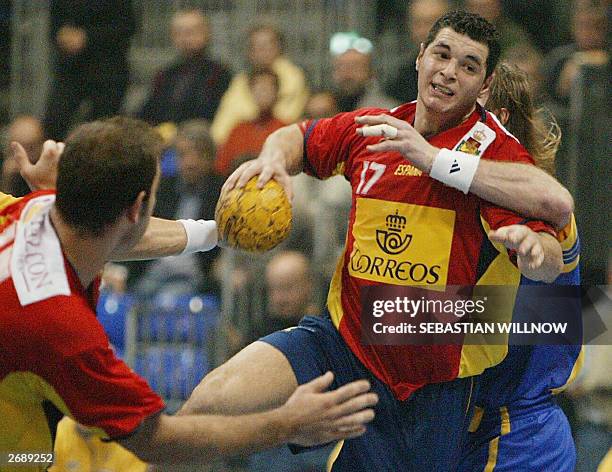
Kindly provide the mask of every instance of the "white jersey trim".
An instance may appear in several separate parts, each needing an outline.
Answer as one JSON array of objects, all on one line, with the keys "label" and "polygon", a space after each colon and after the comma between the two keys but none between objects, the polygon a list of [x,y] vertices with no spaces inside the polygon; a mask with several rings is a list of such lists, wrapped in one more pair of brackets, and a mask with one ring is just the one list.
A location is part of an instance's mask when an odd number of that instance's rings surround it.
[{"label": "white jersey trim", "polygon": [[509,132],[499,120],[495,114],[489,111],[486,111],[488,115],[492,116],[491,117],[502,130],[506,134],[514,139],[517,143],[522,144],[511,132]]}]

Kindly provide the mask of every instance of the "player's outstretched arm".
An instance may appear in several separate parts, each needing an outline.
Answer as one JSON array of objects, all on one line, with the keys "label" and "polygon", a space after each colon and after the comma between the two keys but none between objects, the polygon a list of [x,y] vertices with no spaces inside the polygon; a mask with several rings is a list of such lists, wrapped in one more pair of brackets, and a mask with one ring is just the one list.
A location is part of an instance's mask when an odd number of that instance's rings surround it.
[{"label": "player's outstretched arm", "polygon": [[303,170],[303,134],[296,123],[279,129],[268,136],[257,159],[246,162],[237,168],[228,178],[223,187],[223,191],[227,191],[235,187],[241,188],[254,176],[259,175],[258,185],[261,189],[265,183],[273,178],[284,188],[288,198],[292,200],[292,192],[290,175],[295,175]]},{"label": "player's outstretched arm", "polygon": [[[568,190],[552,177],[537,167],[526,164],[485,160],[481,159],[474,171],[473,177],[464,182],[466,186],[460,189],[466,193],[470,192],[485,200],[497,205],[514,211],[526,217],[548,221],[558,229],[565,227],[569,222],[574,208],[574,202]],[[368,146],[368,150],[372,152],[394,151],[403,154],[414,166],[436,178],[432,168],[440,150],[427,142],[410,124],[389,115],[369,115],[356,118],[356,122],[365,126],[356,130],[360,135],[380,136],[386,139],[377,144]],[[398,131],[389,134],[388,128],[379,127],[385,124],[394,128]],[[456,186],[443,180],[446,184]]]},{"label": "player's outstretched arm", "polygon": [[111,260],[120,261],[144,260],[197,252],[208,251],[216,247],[218,240],[218,234],[216,222],[212,220],[168,220],[152,217],[143,236],[134,247],[114,254]]},{"label": "player's outstretched arm", "polygon": [[[120,261],[154,259],[188,252],[207,251],[216,246],[217,240],[217,231],[215,222],[200,220],[196,221],[188,220],[171,221],[158,218],[151,218],[149,225],[141,240],[133,248],[113,255],[113,260]],[[65,145],[48,139],[44,144],[42,153],[36,163],[32,163],[23,146],[16,142],[11,143],[14,158],[19,166],[21,174],[33,190],[51,189],[56,187],[58,162]]]},{"label": "player's outstretched arm", "polygon": [[562,251],[559,242],[550,234],[542,232],[537,233],[524,225],[512,225],[502,227],[490,232],[488,236],[491,241],[501,243],[508,248],[517,252],[517,265],[522,274],[532,280],[550,282],[554,281],[558,276],[563,268]]},{"label": "player's outstretched arm", "polygon": [[132,436],[119,442],[142,459],[155,464],[172,463],[203,463],[220,457],[247,453],[288,443],[293,443],[307,446],[360,436],[365,432],[365,425],[375,417],[372,408],[378,401],[376,394],[369,392],[370,384],[366,381],[353,382],[333,391],[326,392],[334,376],[329,372],[307,384],[300,386],[282,407],[263,413],[238,416],[199,415],[189,416],[175,416],[159,415],[149,419]]},{"label": "player's outstretched arm", "polygon": [[113,255],[113,261],[127,261],[152,259],[181,254],[187,245],[187,236],[183,225],[177,221],[168,220],[152,217],[146,230],[144,235],[136,245],[130,249],[122,251]]}]

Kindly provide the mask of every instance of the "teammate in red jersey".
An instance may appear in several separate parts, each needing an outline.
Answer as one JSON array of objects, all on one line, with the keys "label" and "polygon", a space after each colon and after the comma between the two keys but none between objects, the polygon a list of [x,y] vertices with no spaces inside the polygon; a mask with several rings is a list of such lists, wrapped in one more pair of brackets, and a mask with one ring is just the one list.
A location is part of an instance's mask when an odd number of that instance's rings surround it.
[{"label": "teammate in red jersey", "polygon": [[[240,417],[194,416],[179,418],[163,414],[164,403],[145,382],[114,355],[104,331],[95,316],[99,272],[108,259],[129,249],[141,238],[149,222],[159,181],[159,143],[154,131],[144,123],[132,119],[116,118],[80,126],[68,141],[59,166],[56,194],[50,191],[32,193],[1,210],[0,245],[0,452],[4,462],[9,453],[51,452],[58,421],[66,414],[108,439],[116,440],[146,461],[167,463],[208,461],[214,457],[268,447],[295,440],[309,444],[362,434],[373,413],[369,407],[377,400],[375,395],[367,393],[369,383],[361,381],[332,392],[323,392],[333,379],[329,373],[295,392],[285,405],[273,411]],[[46,464],[29,464],[31,470],[46,470]],[[2,463],[2,470],[12,470],[11,466]],[[23,464],[16,464],[16,470],[23,470]]]},{"label": "teammate in red jersey", "polygon": [[517,253],[517,266],[533,280],[553,280],[561,269],[561,252],[551,227],[541,221],[529,220],[484,201],[504,203],[528,216],[541,218],[543,199],[552,211],[549,219],[560,227],[569,219],[567,193],[554,183],[558,195],[546,200],[539,185],[555,180],[532,168],[533,161],[523,147],[499,125],[494,117],[475,104],[479,94],[488,87],[500,52],[494,27],[477,15],[457,11],[441,17],[432,28],[418,58],[419,92],[417,101],[392,110],[368,109],[282,128],[269,137],[258,159],[243,164],[228,180],[225,187],[242,186],[257,173],[261,184],[274,177],[289,190],[288,175],[303,171],[322,179],[341,172],[352,185],[353,198],[346,246],[329,289],[327,318],[306,318],[294,329],[275,333],[252,344],[205,378],[181,412],[199,411],[237,413],[280,405],[296,387],[326,369],[333,369],[338,384],[367,375],[381,399],[376,419],[362,439],[344,442],[336,452],[331,470],[450,471],[457,466],[478,373],[502,360],[506,352],[487,346],[400,346],[365,345],[361,343],[361,289],[376,285],[442,286],[453,284],[518,284],[518,276],[505,277],[512,263],[503,244]]}]

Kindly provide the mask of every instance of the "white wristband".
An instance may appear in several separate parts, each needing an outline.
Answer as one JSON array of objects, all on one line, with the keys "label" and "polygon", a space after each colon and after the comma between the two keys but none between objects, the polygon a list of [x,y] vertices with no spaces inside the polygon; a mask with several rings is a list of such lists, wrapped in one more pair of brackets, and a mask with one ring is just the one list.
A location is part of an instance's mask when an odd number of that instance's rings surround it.
[{"label": "white wristband", "polygon": [[447,185],[460,190],[466,194],[468,193],[475,174],[479,164],[480,156],[465,153],[458,151],[453,151],[442,148],[434,159],[429,176]]},{"label": "white wristband", "polygon": [[181,219],[183,220],[178,220],[184,227],[187,237],[187,244],[181,254],[190,254],[196,252],[201,252],[208,251],[216,247],[218,241],[217,228],[217,223],[213,220],[203,220]]}]

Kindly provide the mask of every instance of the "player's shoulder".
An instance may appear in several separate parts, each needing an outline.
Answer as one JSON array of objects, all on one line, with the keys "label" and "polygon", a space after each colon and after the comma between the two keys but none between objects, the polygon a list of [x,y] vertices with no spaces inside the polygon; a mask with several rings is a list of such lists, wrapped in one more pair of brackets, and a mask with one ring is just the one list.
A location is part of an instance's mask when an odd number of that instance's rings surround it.
[{"label": "player's shoulder", "polygon": [[397,118],[402,119],[406,119],[411,116],[416,112],[416,104],[417,104],[416,100],[414,101],[397,106],[389,110],[387,113]]},{"label": "player's shoulder", "polygon": [[533,159],[522,143],[506,128],[494,114],[489,111],[482,109],[481,112],[483,116],[481,122],[489,129],[495,133],[495,139],[491,147],[491,151],[487,153],[486,158],[496,160],[513,161],[533,164]]},{"label": "player's shoulder", "polygon": [[383,114],[396,116],[394,112],[398,107],[392,108],[392,109],[376,107],[365,107],[363,108],[359,108],[355,110],[341,114],[346,116],[350,115],[355,117],[359,116],[370,115],[383,115]]},{"label": "player's shoulder", "polygon": [[483,121],[485,125],[491,129],[496,133],[496,140],[499,142],[505,142],[507,141],[513,144],[521,144],[517,138],[508,130],[492,112],[486,110],[482,110],[483,115],[484,119]]},{"label": "player's shoulder", "polygon": [[[391,109],[376,107],[367,107],[340,113],[329,119],[327,121],[342,123],[353,123],[356,117],[370,115],[381,115],[386,114],[397,118],[404,119],[414,113],[416,106],[416,101],[408,104],[398,106]],[[320,120],[312,120],[315,121],[321,121],[325,122],[327,120],[324,119]]]}]

